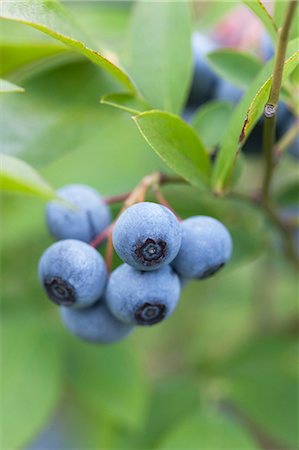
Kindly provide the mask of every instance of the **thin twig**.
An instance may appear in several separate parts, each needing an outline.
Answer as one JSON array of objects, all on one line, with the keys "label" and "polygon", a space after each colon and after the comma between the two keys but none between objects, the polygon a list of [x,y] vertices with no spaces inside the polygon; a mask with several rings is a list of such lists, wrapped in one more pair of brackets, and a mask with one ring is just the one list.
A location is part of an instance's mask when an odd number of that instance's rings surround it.
[{"label": "thin twig", "polygon": [[120,203],[124,201],[128,198],[131,193],[132,192],[128,192],[126,193],[120,194],[113,196],[106,197],[104,200],[107,205],[113,204],[116,203]]},{"label": "thin twig", "polygon": [[291,0],[288,6],[284,22],[282,27],[278,33],[278,41],[274,64],[272,84],[268,101],[264,109],[264,115],[265,119],[264,123],[263,142],[263,148],[265,169],[262,187],[263,200],[268,203],[270,189],[274,166],[274,154],[273,150],[275,137],[275,131],[277,108],[281,86],[286,52],[289,33],[292,21],[297,4],[297,0]]},{"label": "thin twig", "polygon": [[170,209],[180,222],[183,220],[172,207],[167,200],[160,190],[158,185],[154,185],[153,187],[152,185],[152,189],[156,198],[160,204]]}]

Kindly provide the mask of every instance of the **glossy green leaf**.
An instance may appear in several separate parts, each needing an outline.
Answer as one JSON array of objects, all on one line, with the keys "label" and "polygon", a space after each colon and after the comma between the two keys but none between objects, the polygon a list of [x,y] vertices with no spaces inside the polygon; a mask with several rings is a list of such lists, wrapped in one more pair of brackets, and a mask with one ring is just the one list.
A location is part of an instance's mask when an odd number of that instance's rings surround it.
[{"label": "glossy green leaf", "polygon": [[55,41],[50,37],[30,27],[24,27],[23,24],[6,20],[0,20],[0,55],[1,59],[0,74],[4,79],[8,76],[20,79],[24,73],[27,77],[28,67],[37,68],[44,67],[48,63],[56,61],[56,56],[61,55],[65,56],[73,52],[59,41]]},{"label": "glossy green leaf", "polygon": [[[261,108],[265,90],[270,88],[271,82],[271,76],[273,68],[273,60],[270,60],[264,67],[251,85],[243,98],[235,109],[227,128],[214,168],[212,180],[215,191],[221,192],[225,186],[225,180],[229,180],[229,174],[232,170],[235,163],[241,140],[244,144],[246,135],[248,136],[248,125],[246,119],[250,106],[251,108],[251,117],[250,130],[252,128],[262,112]],[[296,57],[297,51],[297,40],[289,42],[287,56],[288,57],[284,73],[284,80],[291,70],[294,70],[298,61]],[[256,105],[259,109],[254,107]]]},{"label": "glossy green leaf", "polygon": [[139,363],[131,352],[126,348],[124,344],[111,346],[95,346],[85,343],[81,343],[73,337],[70,347],[71,357],[69,370],[68,370],[70,382],[85,403],[89,405],[95,412],[118,425],[124,425],[130,427],[134,427],[139,426],[143,419],[147,405],[148,397],[148,386],[146,376],[141,369]]},{"label": "glossy green leaf", "polygon": [[1,358],[3,362],[1,370],[2,389],[1,400],[1,448],[10,449],[23,448],[46,422],[58,402],[63,381],[62,366],[62,346],[54,331],[51,327],[51,323],[45,314],[39,315],[22,309],[22,315],[7,315],[2,319],[1,332]]},{"label": "glossy green leaf", "polygon": [[127,53],[127,65],[129,72],[136,82],[144,98],[155,108],[164,109],[168,111],[178,113],[184,104],[192,75],[192,58],[191,45],[192,17],[189,2],[137,2],[134,8],[130,32],[130,41]]},{"label": "glossy green leaf", "polygon": [[12,83],[6,80],[2,79],[0,79],[0,93],[20,93],[24,92],[24,90],[23,88]]},{"label": "glossy green leaf", "polygon": [[232,84],[237,86],[243,89],[247,89],[250,83],[251,83],[262,68],[262,62],[256,57],[248,53],[232,49],[224,49],[220,50],[217,50],[208,54],[207,59],[210,64],[215,71],[218,74]]},{"label": "glossy green leaf", "polygon": [[115,93],[104,95],[101,99],[101,103],[112,106],[119,109],[124,110],[128,112],[133,114],[137,114],[152,108],[143,100],[129,94]]},{"label": "glossy green leaf", "polygon": [[152,148],[161,158],[172,169],[195,186],[202,187],[208,184],[211,167],[207,151],[193,129],[177,116],[165,112],[153,110],[138,115],[133,118],[142,135]]},{"label": "glossy green leaf", "polygon": [[277,38],[277,32],[278,30],[276,25],[272,17],[269,13],[264,5],[261,0],[243,0],[243,2],[259,19],[263,24],[271,37],[275,41]]},{"label": "glossy green leaf", "polygon": [[25,162],[17,158],[2,154],[1,153],[0,182],[1,190],[6,191],[11,191],[24,194],[34,195],[47,200],[57,198],[55,191],[51,187],[39,174],[38,172]]},{"label": "glossy green leaf", "polygon": [[12,20],[26,24],[43,32],[69,46],[74,50],[82,54],[92,61],[97,64],[109,73],[115,78],[127,89],[132,93],[136,93],[136,88],[126,73],[98,52],[88,47],[84,42],[77,38],[78,32],[76,25],[62,5],[56,0],[22,0],[24,1],[12,0],[14,1],[2,3],[1,14],[1,18]]},{"label": "glossy green leaf", "polygon": [[208,148],[213,148],[221,142],[233,111],[233,107],[231,103],[228,102],[213,101],[206,103],[198,109],[192,118],[191,124],[200,137],[204,145]]},{"label": "glossy green leaf", "polygon": [[194,414],[186,418],[180,423],[173,427],[171,431],[167,433],[159,446],[159,450],[170,450],[177,449],[192,450],[196,449],[201,450],[220,450],[224,449],[229,450],[235,449],[242,450],[256,450],[259,448],[252,437],[249,434],[239,423],[234,421],[228,417],[213,412],[203,411],[200,413]]},{"label": "glossy green leaf", "polygon": [[298,405],[298,371],[296,357],[298,350],[296,340],[288,337],[277,336],[260,339],[252,342],[245,347],[228,363],[227,376],[229,383],[229,396],[242,411],[267,434],[287,446],[295,447],[298,442],[298,416],[299,412]]}]

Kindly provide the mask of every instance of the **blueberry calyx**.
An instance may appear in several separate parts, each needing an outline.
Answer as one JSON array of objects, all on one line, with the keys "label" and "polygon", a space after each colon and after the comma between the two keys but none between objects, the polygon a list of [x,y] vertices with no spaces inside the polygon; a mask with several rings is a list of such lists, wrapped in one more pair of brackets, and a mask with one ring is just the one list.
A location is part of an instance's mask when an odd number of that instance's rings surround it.
[{"label": "blueberry calyx", "polygon": [[162,304],[156,303],[148,303],[148,302],[141,305],[136,309],[135,314],[135,318],[137,323],[143,325],[150,325],[158,323],[163,320],[166,314],[166,306]]},{"label": "blueberry calyx", "polygon": [[76,300],[74,289],[70,283],[63,279],[59,277],[51,277],[44,280],[44,285],[47,293],[50,299],[55,303],[62,306],[69,306],[74,304]]},{"label": "blueberry calyx", "polygon": [[222,268],[225,266],[225,263],[221,263],[219,264],[214,266],[205,271],[199,278],[202,279],[207,278],[215,274]]},{"label": "blueberry calyx", "polygon": [[156,264],[162,260],[165,256],[166,250],[166,242],[162,240],[155,240],[148,238],[145,242],[141,242],[137,244],[135,252],[138,260],[141,260],[144,265],[148,266],[152,266]]}]

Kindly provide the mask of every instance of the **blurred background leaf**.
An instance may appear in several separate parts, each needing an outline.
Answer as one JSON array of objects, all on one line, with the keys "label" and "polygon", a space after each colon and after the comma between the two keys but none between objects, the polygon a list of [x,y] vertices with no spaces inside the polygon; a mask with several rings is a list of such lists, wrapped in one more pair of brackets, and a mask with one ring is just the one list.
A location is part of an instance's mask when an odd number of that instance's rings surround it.
[{"label": "blurred background leaf", "polygon": [[246,90],[250,84],[262,68],[262,62],[256,57],[250,54],[232,49],[223,49],[221,50],[217,50],[208,54],[207,59],[214,70],[222,77],[234,85]]},{"label": "blurred background leaf", "polygon": [[153,108],[165,109],[170,112],[180,112],[186,98],[191,81],[192,69],[191,35],[192,29],[192,17],[189,2],[137,2],[134,7],[129,38],[128,49],[124,56],[127,69],[131,73],[143,95]]},{"label": "blurred background leaf", "polygon": [[1,190],[8,191],[13,191],[18,193],[35,195],[44,199],[49,200],[57,198],[55,191],[51,187],[34,169],[23,161],[17,158],[2,154],[0,154],[1,161],[0,174]]},{"label": "blurred background leaf", "polygon": [[214,101],[207,102],[194,113],[191,123],[193,127],[198,134],[205,146],[210,149],[217,146],[221,142],[233,111],[233,106],[228,102],[221,102],[216,100]]},{"label": "blurred background leaf", "polygon": [[[38,314],[33,311],[27,311],[23,309],[23,316],[12,314],[6,317],[1,326],[2,340],[1,338],[2,357],[5,362],[2,368],[2,378],[4,383],[1,398],[1,410],[2,448],[20,448],[25,443],[31,440],[48,419],[60,396],[63,382],[62,371],[63,342],[56,330],[55,320],[52,324],[43,314]],[[18,297],[19,302],[26,301],[26,297]]]},{"label": "blurred background leaf", "polygon": [[0,79],[0,93],[20,93],[24,92],[24,90],[23,88],[12,83],[6,80],[2,79]]}]

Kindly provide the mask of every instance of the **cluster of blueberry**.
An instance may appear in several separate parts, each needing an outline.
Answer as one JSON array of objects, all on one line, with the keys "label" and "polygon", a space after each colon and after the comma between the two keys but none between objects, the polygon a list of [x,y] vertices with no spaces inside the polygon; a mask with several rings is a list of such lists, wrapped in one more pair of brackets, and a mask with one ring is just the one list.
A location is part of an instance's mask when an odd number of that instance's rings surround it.
[{"label": "cluster of blueberry", "polygon": [[[231,84],[227,81],[217,75],[208,64],[206,60],[207,54],[218,49],[216,42],[201,33],[195,32],[192,37],[192,42],[194,65],[194,70],[192,83],[186,107],[183,116],[186,121],[190,121],[197,108],[207,102],[213,100],[227,101],[235,105],[239,102],[244,94],[243,90]],[[281,100],[278,105],[276,138],[280,139],[295,122],[295,118],[293,114]],[[245,153],[261,153],[262,146],[263,124],[263,118],[261,118],[252,132],[244,147]],[[260,53],[265,62],[274,57],[274,49],[271,41],[268,35],[264,33],[260,46]],[[296,139],[290,146],[289,151],[295,158],[299,158],[299,135]]]},{"label": "cluster of blueberry", "polygon": [[[51,234],[59,240],[48,248],[41,257],[38,270],[40,280],[49,298],[55,303],[59,305],[63,322],[72,333],[86,340],[103,343],[115,342],[126,336],[136,325],[152,325],[161,321],[171,315],[178,302],[182,286],[187,278],[203,279],[214,274],[229,260],[232,250],[232,241],[229,233],[222,223],[211,217],[197,216],[180,221],[170,209],[160,204],[142,201],[126,208],[112,225],[108,206],[94,189],[83,185],[69,185],[57,191],[61,198],[73,204],[73,209],[60,202],[49,202],[46,211],[47,222]],[[124,263],[109,274],[102,256],[92,245],[96,236],[105,234],[105,230],[111,231],[114,249]]]}]

